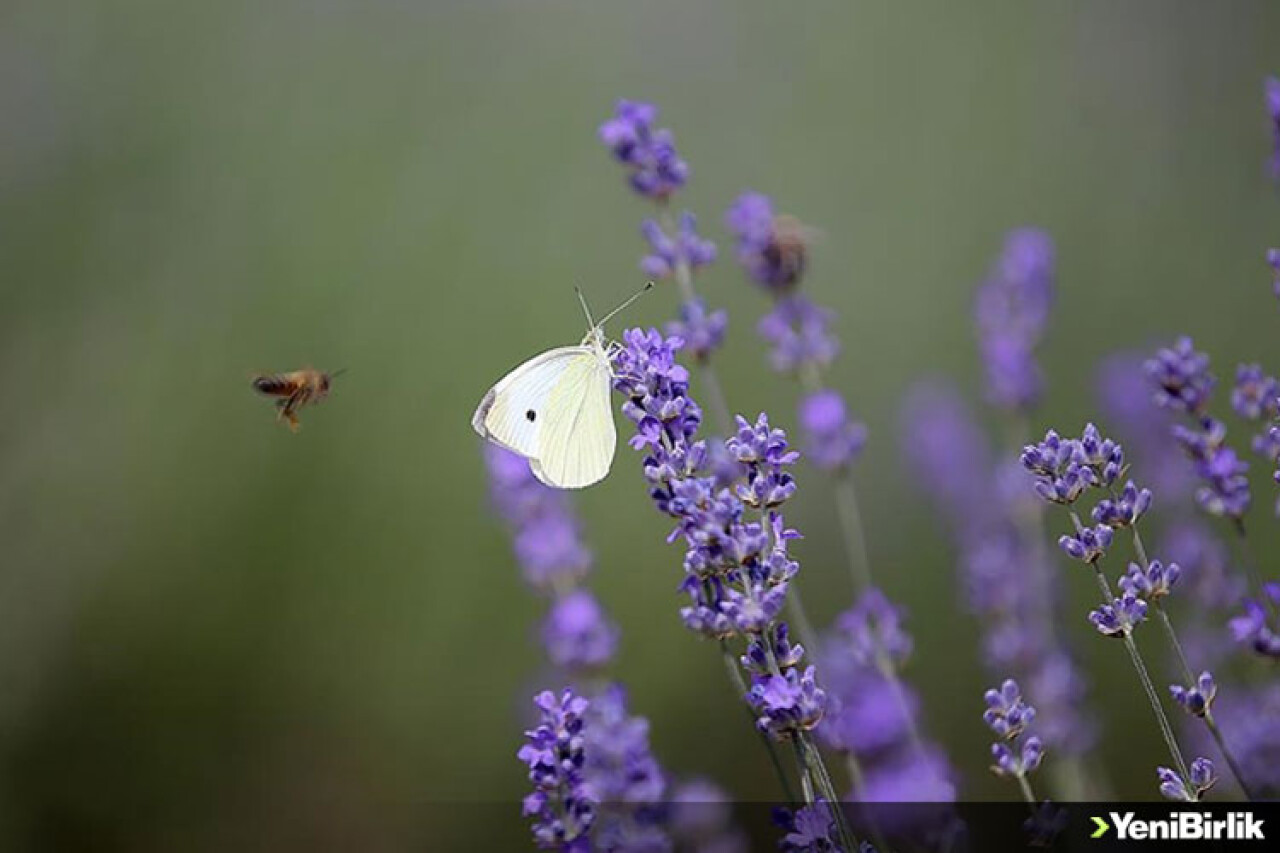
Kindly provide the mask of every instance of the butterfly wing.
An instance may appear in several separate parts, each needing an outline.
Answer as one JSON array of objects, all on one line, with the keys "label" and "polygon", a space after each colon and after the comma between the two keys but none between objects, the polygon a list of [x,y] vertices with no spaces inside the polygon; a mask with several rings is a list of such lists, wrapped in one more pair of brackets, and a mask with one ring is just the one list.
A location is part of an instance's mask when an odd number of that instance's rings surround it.
[{"label": "butterfly wing", "polygon": [[553,487],[569,489],[583,488],[602,480],[609,472],[616,445],[616,434],[610,402],[610,372],[608,360],[597,348],[584,347],[585,352],[574,355],[552,389],[547,402],[546,417],[538,437],[538,449],[531,462],[531,468],[539,480]]},{"label": "butterfly wing", "polygon": [[522,456],[533,458],[539,455],[539,438],[546,428],[546,418],[553,391],[579,360],[594,353],[589,347],[571,346],[550,350],[524,362],[505,376],[484,396],[472,419],[473,428],[483,437]]}]

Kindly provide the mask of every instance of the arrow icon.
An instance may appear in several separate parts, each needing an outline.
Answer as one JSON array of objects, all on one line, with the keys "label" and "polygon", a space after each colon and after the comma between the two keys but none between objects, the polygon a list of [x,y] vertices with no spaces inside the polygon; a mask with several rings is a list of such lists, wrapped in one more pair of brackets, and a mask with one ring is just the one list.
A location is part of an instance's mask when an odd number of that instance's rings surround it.
[{"label": "arrow icon", "polygon": [[1091,818],[1097,827],[1090,837],[1094,839],[1099,838],[1107,832],[1110,827],[1103,819],[1093,816]]}]

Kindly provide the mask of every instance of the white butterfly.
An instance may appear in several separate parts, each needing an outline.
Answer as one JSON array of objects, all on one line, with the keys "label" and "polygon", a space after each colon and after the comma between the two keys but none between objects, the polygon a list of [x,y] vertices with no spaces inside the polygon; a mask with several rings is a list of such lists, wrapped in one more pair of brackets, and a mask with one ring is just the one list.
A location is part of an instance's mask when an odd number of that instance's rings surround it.
[{"label": "white butterfly", "polygon": [[651,282],[598,323],[592,322],[589,310],[579,294],[590,327],[580,345],[555,348],[528,360],[506,375],[484,395],[471,421],[477,434],[530,460],[531,470],[540,481],[555,488],[572,489],[587,487],[603,479],[610,469],[617,441],[610,398],[612,375],[611,361],[619,345],[606,342],[602,325],[653,286]]}]

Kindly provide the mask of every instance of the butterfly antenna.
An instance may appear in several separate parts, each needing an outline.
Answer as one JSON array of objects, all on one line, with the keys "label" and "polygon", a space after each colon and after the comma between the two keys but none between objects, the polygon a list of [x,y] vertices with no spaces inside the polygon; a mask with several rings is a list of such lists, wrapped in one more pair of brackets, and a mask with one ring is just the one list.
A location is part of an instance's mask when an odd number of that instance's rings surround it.
[{"label": "butterfly antenna", "polygon": [[330,372],[329,376],[331,379],[341,375],[349,370],[345,367],[334,371]]},{"label": "butterfly antenna", "polygon": [[604,324],[629,306],[654,287],[654,281],[649,281],[637,292],[630,297],[617,307],[611,311],[599,322],[598,326],[603,327]]},{"label": "butterfly antenna", "polygon": [[575,286],[574,289],[586,317],[588,325],[588,328],[595,328],[596,325],[593,320],[591,313],[584,295],[579,287]]}]

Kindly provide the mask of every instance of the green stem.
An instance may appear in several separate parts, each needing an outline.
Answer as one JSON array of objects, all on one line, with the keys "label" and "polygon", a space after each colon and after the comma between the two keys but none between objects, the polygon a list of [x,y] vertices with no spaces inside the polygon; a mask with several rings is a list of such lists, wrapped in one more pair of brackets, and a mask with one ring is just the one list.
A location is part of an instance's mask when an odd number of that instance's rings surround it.
[{"label": "green stem", "polygon": [[[1167,717],[1161,704],[1148,670],[1132,636],[1131,630],[1126,629],[1121,637],[1148,698],[1162,734],[1176,767],[1183,779],[1189,779],[1189,772]],[[1104,604],[1110,605],[1114,599],[1110,586],[1096,561],[1090,564],[1094,569],[1102,595]]]},{"label": "green stem", "polygon": [[[1196,679],[1167,611],[1164,606],[1162,598],[1158,597],[1151,601],[1156,610],[1158,618],[1169,644],[1173,650],[1184,682],[1190,687],[1195,687]],[[1207,709],[1202,718],[1246,799],[1252,801],[1254,796],[1246,781],[1238,763],[1214,719],[1211,710]],[[1151,565],[1140,534],[1136,525],[1131,528],[1136,553],[1145,571]]]},{"label": "green stem", "polygon": [[796,739],[802,750],[808,754],[808,763],[813,769],[819,787],[832,810],[838,833],[845,850],[854,851],[858,849],[857,839],[852,834],[842,807],[840,798],[818,750],[807,733],[800,733]]},{"label": "green stem", "polygon": [[1253,802],[1256,798],[1255,794],[1245,781],[1244,775],[1233,753],[1228,747],[1224,738],[1210,710],[1206,710],[1203,719],[1221,753],[1226,761],[1235,779],[1246,799]]},{"label": "green stem", "polygon": [[[851,469],[846,465],[834,474],[834,489],[838,519],[841,529],[855,594],[864,591],[872,585],[869,554],[867,549],[865,531],[863,526]],[[806,365],[799,375],[802,387],[806,393],[812,394],[822,390],[824,386],[819,371],[812,365]]]},{"label": "green stem", "polygon": [[791,737],[791,742],[795,751],[804,798],[804,802],[809,806],[817,802],[811,770],[804,747],[798,739]]},{"label": "green stem", "polygon": [[1035,797],[1033,790],[1025,773],[1018,773],[1015,778],[1017,779],[1020,789],[1024,799],[1033,809],[1037,806],[1038,802]]},{"label": "green stem", "polygon": [[[1207,708],[1202,718],[1220,752],[1223,756],[1237,783],[1247,800],[1254,801],[1254,794],[1246,782],[1242,771],[1232,751],[1229,747],[1210,710]],[[1157,598],[1154,604],[1167,638],[1174,651],[1187,686],[1195,687],[1196,680],[1177,636],[1171,620],[1161,601]]]},{"label": "green stem", "polygon": [[1251,544],[1247,536],[1246,528],[1242,519],[1234,517],[1233,525],[1236,532],[1240,558],[1244,566],[1253,595],[1260,600],[1267,609],[1273,619],[1280,618],[1276,604],[1266,592],[1266,588],[1257,568],[1258,563]]},{"label": "green stem", "polygon": [[[1129,629],[1126,628],[1122,635],[1124,645],[1146,694],[1161,732],[1177,770],[1183,780],[1189,780],[1190,776],[1184,759],[1167,716],[1164,711],[1148,670]],[[1114,600],[1114,595],[1108,581],[1099,564],[1099,560],[1095,559],[1089,562],[1094,571],[1099,587],[1104,605],[1111,605]],[[1077,532],[1083,529],[1083,525],[1074,510],[1068,510]]]},{"label": "green stem", "polygon": [[838,517],[845,543],[853,585],[856,592],[861,592],[872,586],[869,555],[856,492],[851,470],[846,466],[835,475],[834,491],[836,500]]},{"label": "green stem", "polygon": [[1183,779],[1190,779],[1186,764],[1167,717],[1164,712],[1142,657],[1130,633],[1126,631],[1123,637],[1126,648],[1145,690],[1172,758]]}]

